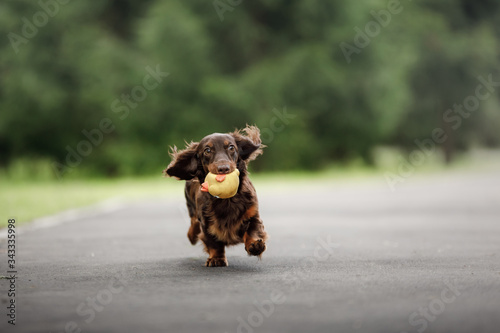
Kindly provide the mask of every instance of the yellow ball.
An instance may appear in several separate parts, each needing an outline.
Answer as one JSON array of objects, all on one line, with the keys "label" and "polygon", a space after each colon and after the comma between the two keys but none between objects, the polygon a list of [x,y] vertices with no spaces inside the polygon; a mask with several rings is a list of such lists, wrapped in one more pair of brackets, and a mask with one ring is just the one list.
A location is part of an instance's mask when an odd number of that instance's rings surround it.
[{"label": "yellow ball", "polygon": [[239,185],[239,177],[240,173],[238,169],[235,169],[234,171],[228,174],[217,175],[209,172],[206,177],[205,181],[202,185],[201,191],[210,193],[212,196],[223,199],[229,198],[234,196],[237,192]]}]

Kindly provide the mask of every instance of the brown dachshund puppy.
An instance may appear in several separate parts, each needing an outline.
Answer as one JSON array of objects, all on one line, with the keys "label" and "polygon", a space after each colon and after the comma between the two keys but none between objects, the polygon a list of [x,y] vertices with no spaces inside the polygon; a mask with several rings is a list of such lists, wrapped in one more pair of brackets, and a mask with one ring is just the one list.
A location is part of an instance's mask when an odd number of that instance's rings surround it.
[{"label": "brown dachshund puppy", "polygon": [[[166,175],[186,181],[185,190],[188,211],[191,219],[191,225],[188,232],[188,238],[193,245],[201,238],[209,257],[206,262],[206,267],[228,266],[224,247],[244,242],[248,254],[260,257],[266,248],[265,242],[267,238],[263,223],[259,216],[257,194],[247,174],[247,163],[261,154],[264,147],[261,143],[259,128],[252,126],[248,126],[243,130],[225,134],[216,133],[206,136],[199,142],[191,142],[183,151],[178,151],[175,146],[171,148],[172,161],[164,171]],[[227,199],[219,199],[206,192],[201,192],[201,186],[208,172],[216,174],[229,174],[237,168],[239,172],[239,187],[235,196]]]}]

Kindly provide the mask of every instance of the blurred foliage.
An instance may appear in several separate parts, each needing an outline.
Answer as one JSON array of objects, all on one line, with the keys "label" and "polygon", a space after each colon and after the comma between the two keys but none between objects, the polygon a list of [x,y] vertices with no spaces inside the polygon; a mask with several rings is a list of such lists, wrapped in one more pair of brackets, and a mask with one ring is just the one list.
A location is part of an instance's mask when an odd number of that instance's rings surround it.
[{"label": "blurred foliage", "polygon": [[[359,2],[334,0],[290,1],[278,0],[230,2],[225,0],[201,1],[117,0],[82,2],[17,0],[0,2],[0,79],[0,166],[10,170],[31,160],[44,170],[32,172],[46,175],[48,161],[60,163],[57,170],[75,174],[112,176],[157,173],[169,162],[168,145],[184,146],[184,141],[197,140],[209,133],[231,131],[247,124],[257,124],[262,130],[267,152],[253,164],[254,170],[317,169],[332,163],[362,160],[367,164],[375,162],[376,146],[383,144],[415,149],[414,139],[430,139],[434,128],[443,128],[449,138],[442,146],[448,161],[459,151],[474,145],[496,146],[500,144],[500,119],[498,93],[496,89],[456,130],[442,119],[446,111],[475,93],[479,76],[499,81],[500,2],[489,0],[457,0],[401,2],[398,13],[390,14],[387,24],[378,24],[379,32],[368,36],[369,43],[346,59],[341,42],[354,46],[358,28],[365,33],[392,1],[375,0]],[[112,122],[112,130],[93,137],[95,144],[82,132],[97,129],[106,117]],[[157,69],[168,73],[156,80],[150,74]],[[285,111],[291,118],[279,118]]]}]

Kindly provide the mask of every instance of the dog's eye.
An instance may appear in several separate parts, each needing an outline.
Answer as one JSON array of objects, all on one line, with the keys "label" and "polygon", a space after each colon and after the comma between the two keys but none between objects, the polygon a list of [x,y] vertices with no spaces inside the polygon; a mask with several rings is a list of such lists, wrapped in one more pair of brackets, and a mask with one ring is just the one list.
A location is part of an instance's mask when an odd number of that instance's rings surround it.
[{"label": "dog's eye", "polygon": [[231,152],[233,152],[235,149],[234,145],[229,145],[228,150]]},{"label": "dog's eye", "polygon": [[206,147],[204,151],[204,152],[205,155],[209,155],[211,153],[211,149],[208,147]]}]

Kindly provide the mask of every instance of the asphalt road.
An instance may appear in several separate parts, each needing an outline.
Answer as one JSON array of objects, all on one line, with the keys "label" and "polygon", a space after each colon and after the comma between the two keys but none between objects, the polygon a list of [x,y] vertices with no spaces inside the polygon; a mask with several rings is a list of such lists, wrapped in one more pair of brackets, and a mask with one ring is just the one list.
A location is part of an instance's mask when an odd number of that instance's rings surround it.
[{"label": "asphalt road", "polygon": [[[206,268],[202,245],[190,246],[186,236],[188,222],[181,192],[174,198],[166,198],[115,206],[71,217],[64,223],[38,228],[26,228],[17,237],[16,322],[15,327],[7,323],[9,279],[1,279],[0,332],[385,332],[500,332],[500,173],[489,172],[480,174],[459,174],[410,179],[392,192],[382,179],[368,182],[330,181],[311,184],[292,184],[277,188],[264,184],[257,184],[261,206],[261,214],[271,238],[261,261],[247,256],[241,244],[228,250],[229,268]],[[0,275],[7,275],[5,238],[0,245]]]}]

